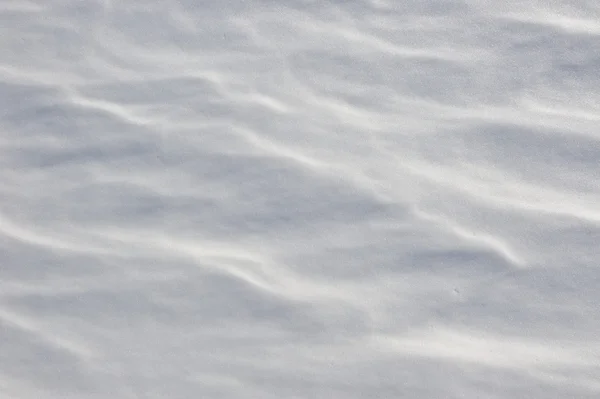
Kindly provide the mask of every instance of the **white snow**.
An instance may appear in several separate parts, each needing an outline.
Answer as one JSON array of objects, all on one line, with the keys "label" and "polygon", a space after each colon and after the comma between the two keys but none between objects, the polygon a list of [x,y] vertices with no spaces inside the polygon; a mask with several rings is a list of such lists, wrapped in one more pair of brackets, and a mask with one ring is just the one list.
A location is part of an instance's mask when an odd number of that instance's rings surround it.
[{"label": "white snow", "polygon": [[259,398],[263,399],[320,398],[600,398],[600,3],[582,0],[532,1],[446,0],[227,0],[35,0],[0,2],[0,398]]}]

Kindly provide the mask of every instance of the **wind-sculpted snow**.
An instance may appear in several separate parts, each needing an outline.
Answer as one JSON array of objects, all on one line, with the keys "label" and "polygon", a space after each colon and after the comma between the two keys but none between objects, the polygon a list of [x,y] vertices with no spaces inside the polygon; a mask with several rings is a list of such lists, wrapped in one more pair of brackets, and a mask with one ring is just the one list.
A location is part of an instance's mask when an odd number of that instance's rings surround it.
[{"label": "wind-sculpted snow", "polygon": [[0,398],[598,398],[600,388],[600,7],[591,1],[519,2],[411,0],[285,1],[198,1],[194,0],[98,1],[0,1]]}]

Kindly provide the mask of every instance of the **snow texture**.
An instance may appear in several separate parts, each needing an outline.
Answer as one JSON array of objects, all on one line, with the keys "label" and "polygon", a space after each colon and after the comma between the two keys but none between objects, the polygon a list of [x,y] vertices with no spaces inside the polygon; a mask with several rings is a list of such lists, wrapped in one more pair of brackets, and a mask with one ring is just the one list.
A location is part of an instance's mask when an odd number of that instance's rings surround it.
[{"label": "snow texture", "polygon": [[527,1],[455,0],[131,0],[3,0],[0,6],[0,398],[176,398],[346,399],[363,398],[600,398],[600,3],[588,0]]}]

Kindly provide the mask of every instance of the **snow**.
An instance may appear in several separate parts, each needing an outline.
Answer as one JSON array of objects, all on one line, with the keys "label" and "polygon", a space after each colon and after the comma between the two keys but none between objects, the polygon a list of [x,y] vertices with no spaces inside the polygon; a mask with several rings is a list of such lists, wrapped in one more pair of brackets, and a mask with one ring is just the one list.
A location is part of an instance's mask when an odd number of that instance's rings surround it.
[{"label": "snow", "polygon": [[598,398],[600,388],[600,6],[591,1],[379,0],[239,0],[221,1],[171,0],[117,1],[33,0],[0,2],[0,398],[8,398],[502,398]]}]

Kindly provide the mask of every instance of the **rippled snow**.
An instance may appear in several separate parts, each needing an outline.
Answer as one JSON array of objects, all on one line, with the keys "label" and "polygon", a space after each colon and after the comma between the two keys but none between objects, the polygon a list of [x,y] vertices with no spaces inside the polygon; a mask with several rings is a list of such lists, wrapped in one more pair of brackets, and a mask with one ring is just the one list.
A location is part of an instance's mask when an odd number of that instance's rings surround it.
[{"label": "rippled snow", "polygon": [[0,398],[597,398],[600,391],[600,5],[593,1],[291,0],[5,1],[0,5]]}]

